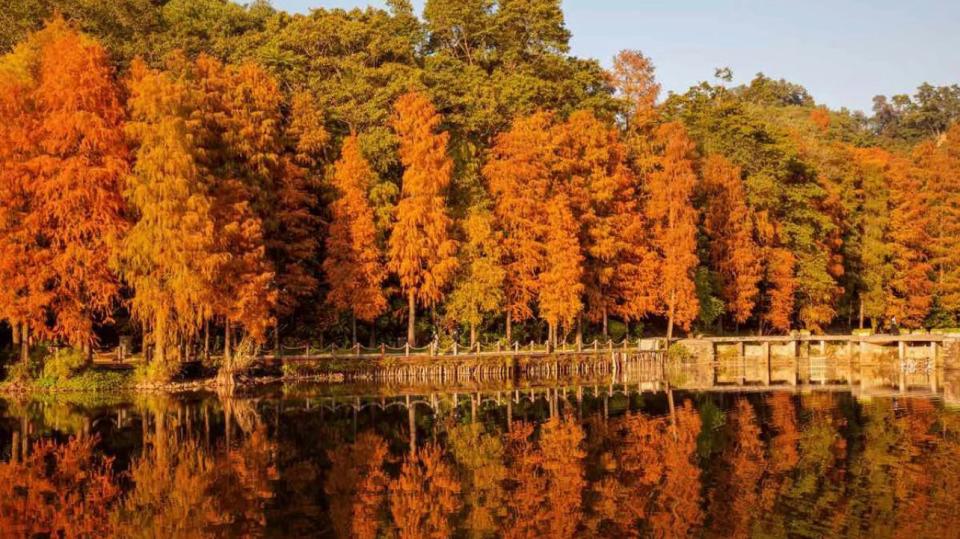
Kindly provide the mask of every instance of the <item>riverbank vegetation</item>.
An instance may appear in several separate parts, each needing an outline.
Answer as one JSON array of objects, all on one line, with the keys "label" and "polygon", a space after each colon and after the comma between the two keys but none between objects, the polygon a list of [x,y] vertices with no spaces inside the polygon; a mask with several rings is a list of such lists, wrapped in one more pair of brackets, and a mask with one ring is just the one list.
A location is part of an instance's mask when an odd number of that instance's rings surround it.
[{"label": "riverbank vegetation", "polygon": [[637,50],[623,50],[606,71],[597,60],[572,57],[560,2],[430,0],[419,18],[407,0],[390,0],[388,9],[316,9],[308,15],[286,14],[258,1],[246,7],[222,0],[119,1],[103,7],[73,0],[5,2],[0,48],[0,334],[28,365],[31,345],[68,344],[89,358],[92,348],[131,337],[148,352],[156,378],[168,378],[181,362],[221,353],[225,373],[264,341],[381,342],[560,340],[592,335],[640,335],[645,325],[658,332],[739,330],[774,332],[880,325],[920,328],[955,326],[960,308],[960,126],[960,87],[920,86],[914,96],[877,97],[873,116],[819,105],[801,85],[758,75],[746,85],[733,85],[729,69],[681,94],[661,95],[650,59]]}]

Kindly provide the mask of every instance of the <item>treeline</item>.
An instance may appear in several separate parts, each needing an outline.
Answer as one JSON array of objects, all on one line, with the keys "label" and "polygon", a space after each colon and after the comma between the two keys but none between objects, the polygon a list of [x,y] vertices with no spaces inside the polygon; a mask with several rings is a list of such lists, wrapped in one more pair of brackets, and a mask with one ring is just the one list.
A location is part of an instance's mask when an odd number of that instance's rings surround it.
[{"label": "treeline", "polygon": [[831,325],[894,324],[912,328],[954,326],[960,307],[960,127],[950,127],[960,111],[960,88],[922,86],[916,96],[877,97],[874,117],[819,107],[801,86],[759,75],[746,86],[729,86],[730,70],[718,69],[717,80],[662,98],[649,59],[630,49],[616,56],[611,71],[569,54],[569,35],[557,0],[430,0],[419,20],[406,0],[392,0],[389,10],[315,10],[309,15],[288,15],[259,2],[247,7],[220,0],[127,1],[98,6],[76,0],[5,4],[0,44],[9,50],[0,62],[0,311],[25,357],[30,343],[42,338],[87,348],[108,333],[142,333],[158,359],[181,359],[218,345],[226,351],[280,335],[349,341],[441,338],[567,339],[585,332],[639,332],[643,323],[688,329],[823,330]]}]

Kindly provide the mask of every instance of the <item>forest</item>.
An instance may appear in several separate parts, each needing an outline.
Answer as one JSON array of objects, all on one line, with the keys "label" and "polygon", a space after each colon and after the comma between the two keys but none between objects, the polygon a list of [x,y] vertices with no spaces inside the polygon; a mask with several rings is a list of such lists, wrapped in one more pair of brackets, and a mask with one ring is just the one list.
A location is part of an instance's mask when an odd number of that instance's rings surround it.
[{"label": "forest", "polygon": [[723,66],[684,93],[662,93],[641,36],[604,67],[600,60],[574,57],[559,0],[429,0],[419,16],[408,0],[388,0],[388,9],[315,9],[306,15],[284,13],[259,0],[244,6],[225,0],[0,0],[0,338],[25,362],[32,345],[55,342],[85,352],[135,334],[159,365],[170,365],[213,349],[222,350],[226,366],[237,350],[283,340],[347,343],[569,341],[590,336],[736,332],[845,331],[862,328],[955,328],[960,308],[960,125],[960,86],[919,85],[914,95],[876,96],[872,115],[821,106],[801,85],[760,75],[739,86]]}]

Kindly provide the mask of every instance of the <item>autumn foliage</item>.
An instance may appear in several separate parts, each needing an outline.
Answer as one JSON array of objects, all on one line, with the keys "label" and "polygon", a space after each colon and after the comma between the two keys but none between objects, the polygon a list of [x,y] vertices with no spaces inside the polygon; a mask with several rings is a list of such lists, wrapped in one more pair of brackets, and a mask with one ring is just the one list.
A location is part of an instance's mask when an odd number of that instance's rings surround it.
[{"label": "autumn foliage", "polygon": [[121,490],[113,471],[111,459],[102,459],[94,453],[99,439],[90,436],[83,438],[73,438],[63,445],[51,440],[36,443],[21,462],[0,462],[0,529],[13,536],[54,536],[72,538],[110,535],[109,519],[111,507],[120,499]]},{"label": "autumn foliage", "polygon": [[0,135],[4,148],[0,155],[3,185],[0,189],[0,244],[4,245],[0,276],[4,291],[0,317],[40,337],[60,339],[86,348],[95,342],[94,323],[109,321],[119,301],[120,282],[107,265],[127,227],[121,190],[130,164],[122,126],[125,119],[123,104],[106,51],[94,40],[72,30],[64,20],[57,18],[3,59],[0,74],[3,95],[0,107]]},{"label": "autumn foliage", "polygon": [[[179,353],[179,343],[193,338],[206,320],[216,318],[243,328],[255,338],[262,338],[272,319],[272,310],[276,302],[275,272],[267,253],[265,190],[277,179],[260,152],[270,151],[269,146],[262,148],[239,135],[258,128],[250,122],[279,104],[267,96],[264,103],[253,99],[237,99],[236,94],[250,95],[262,85],[271,85],[254,67],[232,68],[204,56],[193,62],[173,56],[171,71],[158,71],[136,64],[131,85],[132,120],[129,129],[137,145],[137,160],[127,193],[129,202],[139,219],[125,240],[118,264],[123,274],[139,293],[134,299],[133,311],[150,329],[158,360]],[[280,134],[268,130],[251,140],[263,145]]]},{"label": "autumn foliage", "polygon": [[647,217],[652,227],[653,243],[659,258],[659,267],[657,275],[658,301],[658,311],[668,318],[668,340],[671,336],[674,323],[687,330],[697,314],[699,305],[692,274],[697,266],[696,243],[697,213],[692,200],[697,181],[694,169],[694,145],[681,124],[667,123],[657,128],[656,143],[659,147],[657,155],[657,168],[649,177],[647,186],[648,202],[646,208]]},{"label": "autumn foliage", "polygon": [[721,277],[721,292],[728,309],[735,320],[740,323],[746,322],[752,315],[759,291],[758,286],[761,276],[761,265],[759,248],[753,237],[753,220],[746,202],[740,170],[721,156],[709,156],[702,165],[703,184],[702,188],[707,201],[707,208],[704,218],[704,226],[710,238],[710,261]]},{"label": "autumn foliage", "polygon": [[409,311],[407,342],[415,345],[415,304],[435,305],[442,299],[457,267],[456,243],[450,236],[452,221],[446,211],[445,192],[451,181],[453,163],[446,154],[449,135],[438,131],[441,119],[427,97],[418,93],[409,93],[400,97],[394,106],[393,126],[400,140],[400,159],[404,166],[401,197],[396,210],[396,221],[390,238],[389,249],[390,268],[398,276],[401,286],[408,297]]},{"label": "autumn foliage", "polygon": [[372,321],[386,309],[386,301],[382,289],[383,282],[386,277],[377,243],[373,212],[368,199],[368,192],[373,182],[373,173],[361,154],[357,136],[350,136],[344,142],[340,160],[335,165],[334,180],[339,196],[331,206],[332,220],[326,242],[327,257],[322,265],[331,289],[326,300],[339,311],[349,311],[360,320]]},{"label": "autumn foliage", "polygon": [[[916,328],[952,327],[960,316],[959,127],[934,113],[922,118],[912,107],[927,94],[897,101],[901,110],[879,99],[877,116],[867,121],[819,105],[799,86],[758,75],[749,85],[728,87],[729,71],[682,94],[661,95],[652,59],[636,49],[620,52],[608,72],[568,56],[562,11],[509,4],[471,7],[463,20],[449,6],[429,5],[424,26],[407,10],[316,14],[302,19],[270,19],[271,8],[239,10],[264,24],[252,42],[205,35],[182,44],[119,46],[126,39],[95,25],[54,15],[39,31],[9,30],[20,42],[0,59],[0,316],[23,360],[40,341],[92,350],[103,336],[136,335],[166,378],[185,361],[222,350],[226,371],[244,367],[233,360],[286,333],[295,339],[346,342],[343,315],[362,323],[371,341],[392,339],[405,323],[410,345],[428,325],[438,342],[469,338],[469,346],[533,339],[559,344],[588,334],[637,338],[640,324],[649,332],[752,326],[762,332],[825,331],[837,324]],[[521,29],[529,8],[538,14],[536,28]],[[381,43],[381,33],[404,37]]]}]

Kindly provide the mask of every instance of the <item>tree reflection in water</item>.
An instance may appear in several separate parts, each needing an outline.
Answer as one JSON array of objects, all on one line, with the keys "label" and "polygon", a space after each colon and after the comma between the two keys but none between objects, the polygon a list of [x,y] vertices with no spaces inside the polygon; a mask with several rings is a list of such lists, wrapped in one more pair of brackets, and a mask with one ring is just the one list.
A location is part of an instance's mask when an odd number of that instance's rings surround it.
[{"label": "tree reflection in water", "polygon": [[[311,535],[346,537],[613,537],[943,536],[960,525],[960,417],[939,402],[919,399],[877,399],[861,402],[843,393],[773,393],[747,395],[689,394],[671,414],[663,394],[625,400],[586,397],[575,406],[513,401],[509,412],[525,419],[507,423],[506,404],[477,406],[471,414],[444,405],[410,414],[402,408],[324,409],[273,399],[148,399],[99,407],[18,403],[0,407],[0,486],[0,535],[19,537],[195,537]],[[59,429],[43,423],[53,416]]]},{"label": "tree reflection in water", "polygon": [[23,459],[0,464],[0,536],[23,537],[47,536],[71,538],[104,536],[111,530],[107,522],[110,509],[119,498],[120,490],[111,467],[111,459],[97,457],[94,450],[97,440],[92,437],[75,437],[63,444],[48,440],[37,442]]},{"label": "tree reflection in water", "polygon": [[329,457],[331,466],[325,486],[325,492],[329,500],[330,516],[337,536],[364,539],[378,537],[379,523],[383,521],[386,502],[386,495],[389,478],[384,469],[390,457],[387,443],[377,433],[365,432],[359,435],[356,442],[344,444],[330,451]]}]

